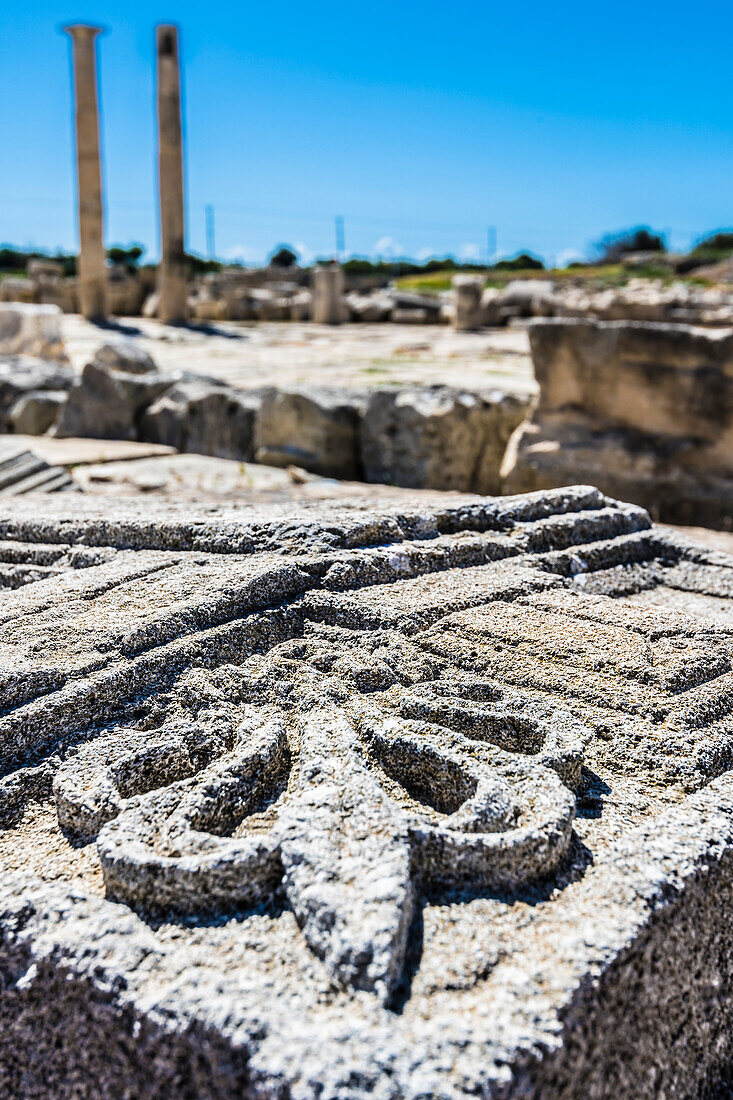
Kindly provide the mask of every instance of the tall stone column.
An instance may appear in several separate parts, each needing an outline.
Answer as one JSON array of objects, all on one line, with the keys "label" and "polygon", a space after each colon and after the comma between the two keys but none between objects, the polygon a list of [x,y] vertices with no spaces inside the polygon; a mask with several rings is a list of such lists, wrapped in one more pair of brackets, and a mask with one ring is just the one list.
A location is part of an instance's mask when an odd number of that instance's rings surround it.
[{"label": "tall stone column", "polygon": [[80,310],[85,317],[92,320],[103,320],[107,314],[106,264],[103,236],[103,214],[96,73],[96,58],[95,41],[102,28],[78,24],[64,27],[72,39],[75,90],[79,228],[80,247],[78,271]]},{"label": "tall stone column", "polygon": [[156,28],[157,58],[157,86],[161,255],[158,277],[159,306],[157,316],[169,323],[180,323],[187,319],[187,287],[184,240],[183,152],[178,43],[178,31],[175,25],[161,25]]}]

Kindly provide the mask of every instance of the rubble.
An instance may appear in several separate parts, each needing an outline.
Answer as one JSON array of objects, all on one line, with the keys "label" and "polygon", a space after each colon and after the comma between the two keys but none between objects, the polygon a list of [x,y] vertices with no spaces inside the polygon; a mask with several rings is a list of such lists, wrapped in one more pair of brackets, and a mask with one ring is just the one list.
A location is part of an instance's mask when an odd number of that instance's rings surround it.
[{"label": "rubble", "polygon": [[0,355],[27,355],[64,362],[66,358],[61,331],[61,311],[56,305],[35,305],[19,303],[0,303]]},{"label": "rubble", "polygon": [[260,404],[259,394],[249,391],[243,391],[201,378],[179,382],[169,388],[144,411],[140,423],[139,437],[143,440],[175,447],[179,451],[247,461],[254,456],[255,421]]},{"label": "rubble", "polygon": [[498,491],[500,466],[509,437],[528,412],[530,405],[528,400],[501,393],[480,394],[435,385],[435,387],[381,388],[370,393],[362,426],[362,460],[366,481],[411,487],[486,493]]},{"label": "rubble", "polygon": [[100,346],[92,360],[84,366],[81,376],[72,388],[55,425],[55,433],[61,437],[87,436],[92,438],[137,439],[139,420],[144,410],[162,393],[174,384],[176,377],[159,372],[150,356],[143,352],[131,341],[119,341]]},{"label": "rubble", "polygon": [[507,451],[502,470],[503,490],[514,493],[576,482],[580,471],[603,489],[644,505],[656,517],[671,522],[733,528],[733,329],[710,330],[688,326],[637,322],[598,322],[582,320],[549,320],[532,323],[529,336],[540,394],[534,416],[519,428]]},{"label": "rubble", "polygon": [[258,462],[283,467],[295,465],[322,476],[350,480],[360,480],[363,476],[360,450],[361,421],[366,403],[366,392],[341,388],[305,387],[298,390],[289,390],[274,387],[264,391],[257,417],[255,456]]}]

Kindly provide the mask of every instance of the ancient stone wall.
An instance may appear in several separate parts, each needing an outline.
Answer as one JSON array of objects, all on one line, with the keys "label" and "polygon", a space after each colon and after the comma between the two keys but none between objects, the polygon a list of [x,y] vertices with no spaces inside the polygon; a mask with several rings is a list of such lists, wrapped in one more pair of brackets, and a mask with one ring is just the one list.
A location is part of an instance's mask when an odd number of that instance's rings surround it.
[{"label": "ancient stone wall", "polygon": [[530,490],[572,483],[580,478],[594,481],[604,489],[640,503],[658,517],[671,521],[729,528],[733,525],[733,330],[647,323],[545,320],[530,325],[531,350],[540,393],[535,415],[518,430],[510,445],[502,468],[504,491]]}]

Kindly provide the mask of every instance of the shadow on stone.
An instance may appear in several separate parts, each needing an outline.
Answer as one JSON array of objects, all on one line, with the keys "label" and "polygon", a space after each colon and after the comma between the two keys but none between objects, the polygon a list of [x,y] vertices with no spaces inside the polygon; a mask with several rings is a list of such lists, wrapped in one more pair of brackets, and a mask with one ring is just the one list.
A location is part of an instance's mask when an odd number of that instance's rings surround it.
[{"label": "shadow on stone", "polygon": [[126,337],[140,336],[144,335],[143,330],[135,325],[124,323],[111,319],[90,322],[96,328],[104,332],[113,332]]}]

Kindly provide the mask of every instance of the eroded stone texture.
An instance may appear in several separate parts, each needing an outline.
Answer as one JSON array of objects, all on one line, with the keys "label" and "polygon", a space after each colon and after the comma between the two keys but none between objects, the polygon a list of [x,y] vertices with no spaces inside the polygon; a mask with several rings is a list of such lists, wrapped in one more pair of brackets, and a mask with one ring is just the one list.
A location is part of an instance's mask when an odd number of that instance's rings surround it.
[{"label": "eroded stone texture", "polygon": [[733,525],[733,328],[704,329],[687,325],[569,319],[534,321],[530,327],[530,341],[540,398],[532,417],[516,431],[504,457],[502,475],[504,491],[513,492],[548,488],[588,478],[610,493],[637,502],[665,521],[730,529]]},{"label": "eroded stone texture", "polygon": [[0,355],[4,358],[8,356],[31,356],[46,360],[67,361],[61,330],[61,312],[57,305],[37,305],[13,301],[0,303]]},{"label": "eroded stone texture", "polygon": [[158,372],[150,355],[140,350],[132,341],[122,340],[99,347],[92,360],[85,365],[58,417],[55,431],[59,437],[79,437],[125,439],[137,438],[139,422],[146,408],[181,377]]},{"label": "eroded stone texture", "polygon": [[652,526],[645,512],[579,487],[529,496],[371,510],[354,506],[246,510],[143,507],[50,500],[41,516],[26,502],[0,512],[0,559],[11,586],[0,609],[2,681],[0,812],[0,1092],[31,1097],[537,1097],[685,1097],[725,1087],[731,1061],[733,849],[733,559],[683,542]]},{"label": "eroded stone texture", "polygon": [[529,411],[530,401],[498,391],[470,392],[443,386],[430,387],[382,388],[372,390],[367,403],[361,430],[362,460],[366,481],[393,484],[413,488],[436,488],[442,490],[487,493],[498,491],[500,466],[510,436]]},{"label": "eroded stone texture", "polygon": [[276,466],[296,465],[321,475],[340,479],[357,480],[362,474],[360,450],[360,422],[367,399],[366,391],[309,387],[291,390],[270,388],[264,391],[258,412],[256,456],[258,462]]}]

